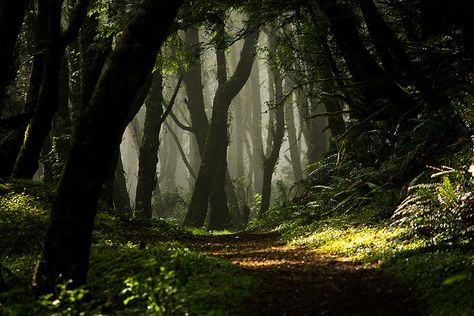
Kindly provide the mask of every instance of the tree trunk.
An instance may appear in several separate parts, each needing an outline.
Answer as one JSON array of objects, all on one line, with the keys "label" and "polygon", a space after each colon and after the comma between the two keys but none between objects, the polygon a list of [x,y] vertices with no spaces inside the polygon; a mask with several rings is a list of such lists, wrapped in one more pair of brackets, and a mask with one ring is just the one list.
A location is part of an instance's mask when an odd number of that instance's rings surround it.
[{"label": "tree trunk", "polygon": [[36,111],[30,123],[21,149],[16,160],[14,169],[12,173],[12,177],[17,178],[32,178],[38,167],[38,162],[44,140],[48,135],[51,129],[52,120],[59,106],[58,85],[58,78],[60,69],[61,61],[65,51],[66,45],[76,37],[81,23],[80,22],[86,13],[87,9],[88,0],[79,1],[77,5],[76,19],[72,21],[67,31],[62,34],[60,29],[61,17],[61,1],[49,0],[43,2],[49,10],[48,13],[48,24],[46,50],[43,67],[44,67],[42,80],[36,107]]},{"label": "tree trunk", "polygon": [[192,197],[190,206],[185,220],[185,224],[190,226],[199,227],[203,226],[206,217],[208,200],[214,176],[216,171],[216,167],[219,162],[219,158],[225,153],[227,147],[226,137],[222,136],[227,134],[227,113],[232,100],[241,89],[247,80],[250,74],[254,58],[254,54],[256,43],[258,39],[258,32],[254,32],[246,38],[241,53],[239,63],[232,77],[219,86],[214,97],[212,118],[211,119],[211,124],[208,131],[205,151],[202,160]]},{"label": "tree trunk", "polygon": [[[214,169],[216,169],[211,182],[209,219],[209,223],[208,228],[212,230],[219,230],[227,227],[230,223],[230,217],[229,208],[227,202],[226,186],[232,181],[229,172],[229,182],[226,177],[227,167],[227,156],[229,141],[228,119],[229,104],[226,110],[219,119],[225,122],[225,127],[221,127],[220,131],[221,143],[217,149]],[[224,50],[225,40],[225,24],[220,22],[217,26],[217,47],[216,52],[218,88],[224,85],[227,80],[227,64]],[[211,127],[215,119],[213,114],[211,121]]]},{"label": "tree trunk", "polygon": [[301,159],[300,152],[301,154],[300,143],[297,134],[295,125],[293,103],[285,104],[285,115],[288,138],[289,147],[291,160],[291,167],[292,165],[294,183],[299,183],[303,178],[303,173],[301,163]]},{"label": "tree trunk", "polygon": [[[67,157],[67,153],[69,148],[72,129],[69,111],[69,76],[70,74],[66,57],[62,59],[59,75],[58,96],[58,110],[54,117],[50,136],[46,142],[50,142],[50,149],[46,143],[43,147],[43,151],[42,155],[47,159],[43,161],[45,175],[44,180],[46,183],[56,184],[59,179],[64,163]],[[47,152],[44,148],[48,148]],[[45,176],[49,173],[49,177]]]},{"label": "tree trunk", "polygon": [[145,103],[146,110],[143,137],[142,143],[139,150],[139,164],[136,194],[136,208],[138,217],[149,220],[152,218],[152,203],[151,203],[153,191],[156,185],[156,167],[158,160],[158,153],[161,124],[161,117],[163,114],[163,77],[158,69],[154,74],[153,83]]},{"label": "tree trunk", "polygon": [[353,16],[351,11],[345,4],[327,0],[315,0],[329,21],[336,41],[351,74],[354,79],[362,84],[361,91],[362,95],[367,99],[368,103],[359,115],[366,117],[380,110],[379,106],[376,101],[388,99],[391,103],[391,114],[397,116],[410,110],[413,105],[413,100],[392,80],[376,62],[367,49],[361,39]]},{"label": "tree trunk", "polygon": [[252,161],[254,192],[257,193],[261,193],[263,182],[263,167],[262,163],[264,158],[262,131],[262,105],[260,92],[261,88],[258,61],[255,61],[254,69],[251,75],[251,79],[252,99],[251,103],[252,115],[251,131],[252,149]]},{"label": "tree trunk", "polygon": [[15,76],[15,51],[17,39],[20,32],[25,13],[27,2],[27,0],[5,0],[0,3],[0,118],[3,111],[3,102],[6,89]]},{"label": "tree trunk", "polygon": [[192,132],[195,134],[201,156],[203,155],[206,142],[206,137],[209,126],[209,123],[206,114],[203,93],[203,86],[201,76],[201,64],[200,57],[199,36],[198,29],[191,27],[186,29],[185,34],[185,42],[194,50],[195,62],[183,77],[183,81],[186,87],[188,100],[186,103],[190,114],[192,125]]},{"label": "tree trunk", "polygon": [[88,103],[92,95],[95,86],[100,76],[107,57],[111,50],[111,42],[107,39],[97,39],[99,23],[95,16],[91,16],[86,18],[83,25],[80,30],[79,37],[79,47],[80,55],[79,59],[80,69],[80,90],[81,108],[84,108]]},{"label": "tree trunk", "polygon": [[[272,182],[272,177],[279,158],[280,151],[283,141],[285,130],[284,105],[283,90],[282,80],[280,71],[273,66],[270,66],[274,84],[275,98],[275,102],[274,109],[276,106],[275,121],[274,129],[268,132],[272,134],[272,143],[269,155],[265,157],[263,164],[263,174],[262,197],[260,208],[260,215],[267,211],[270,205]],[[276,51],[276,42],[274,37],[270,35],[269,42],[269,50],[272,52]]]},{"label": "tree trunk", "polygon": [[403,45],[394,32],[390,28],[383,18],[372,0],[358,0],[361,9],[367,26],[373,40],[375,46],[380,56],[385,69],[388,73],[399,79],[403,77],[401,72],[404,72],[408,79],[417,86],[420,91],[429,96],[433,93],[431,86],[420,74],[411,61]]},{"label": "tree trunk", "polygon": [[126,179],[121,154],[119,149],[119,153],[117,161],[113,187],[113,199],[114,209],[120,214],[126,215],[130,216],[132,214],[132,210],[130,204],[130,198],[128,193]]},{"label": "tree trunk", "polygon": [[47,230],[42,257],[36,273],[34,283],[39,290],[53,290],[56,283],[72,279],[72,287],[86,283],[93,224],[102,183],[106,177],[114,152],[119,146],[134,97],[153,67],[156,56],[182,1],[162,1],[144,0],[108,60],[87,107],[83,111],[75,129],[71,150],[52,205],[51,221]]},{"label": "tree trunk", "polygon": [[[38,9],[38,13],[36,21],[30,27],[37,30],[35,47],[28,89],[22,112],[27,115],[32,115],[35,111],[43,75],[43,65],[45,56],[47,31],[45,30],[48,20],[48,12],[46,7],[40,2]],[[7,134],[2,140],[0,146],[0,156],[2,163],[0,166],[0,177],[5,178],[10,177],[13,171],[17,157],[22,145],[27,127],[27,124],[25,124]],[[27,22],[32,22],[28,18]]]}]

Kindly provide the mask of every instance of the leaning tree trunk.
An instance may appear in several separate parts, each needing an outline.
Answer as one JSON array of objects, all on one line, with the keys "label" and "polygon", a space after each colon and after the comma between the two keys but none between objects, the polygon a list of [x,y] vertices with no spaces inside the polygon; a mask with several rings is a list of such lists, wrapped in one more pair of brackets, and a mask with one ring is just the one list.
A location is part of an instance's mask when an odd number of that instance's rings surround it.
[{"label": "leaning tree trunk", "polygon": [[119,146],[134,97],[153,67],[156,56],[182,1],[144,0],[108,60],[87,107],[83,111],[75,127],[71,150],[67,161],[52,204],[51,219],[46,235],[42,257],[36,272],[34,283],[39,290],[50,291],[54,289],[54,283],[72,279],[72,287],[86,283],[93,225],[102,183],[106,179],[108,167],[115,151]]},{"label": "leaning tree trunk", "polygon": [[16,160],[14,169],[12,173],[12,177],[19,178],[32,178],[38,167],[38,162],[44,140],[48,135],[50,131],[53,118],[59,106],[58,85],[58,79],[61,62],[67,44],[74,40],[78,33],[82,20],[86,14],[89,0],[83,0],[78,2],[74,17],[65,32],[61,33],[60,27],[61,21],[61,1],[48,0],[44,3],[49,10],[48,15],[48,23],[46,51],[44,61],[44,70],[35,113],[30,123],[21,149]]},{"label": "leaning tree trunk", "polygon": [[17,39],[20,32],[25,13],[27,2],[27,0],[5,0],[0,3],[0,118],[3,111],[3,102],[6,89],[15,76],[15,51]]},{"label": "leaning tree trunk", "polygon": [[226,139],[222,137],[227,131],[227,113],[232,100],[241,89],[247,80],[250,74],[254,58],[255,49],[259,34],[258,32],[254,32],[246,38],[241,53],[238,65],[232,77],[219,86],[215,94],[211,122],[208,132],[206,146],[197,178],[189,209],[185,219],[185,224],[190,226],[199,227],[203,226],[206,217],[208,200],[212,184],[219,158],[223,151],[222,148],[227,146]]}]

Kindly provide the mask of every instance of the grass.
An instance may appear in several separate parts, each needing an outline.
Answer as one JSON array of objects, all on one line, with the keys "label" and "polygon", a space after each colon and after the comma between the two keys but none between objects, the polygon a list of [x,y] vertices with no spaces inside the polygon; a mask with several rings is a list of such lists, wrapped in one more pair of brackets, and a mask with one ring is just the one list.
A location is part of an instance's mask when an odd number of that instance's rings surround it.
[{"label": "grass", "polygon": [[174,222],[159,220],[148,223],[125,220],[99,211],[93,235],[88,286],[69,291],[67,284],[59,284],[55,293],[43,296],[38,299],[34,297],[30,286],[36,262],[40,252],[40,245],[47,222],[51,196],[51,188],[30,181],[1,181],[0,186],[0,231],[7,232],[0,240],[1,266],[7,287],[0,292],[0,315],[101,315],[105,314],[124,315],[232,315],[238,313],[246,301],[252,296],[257,284],[255,280],[239,272],[237,268],[226,261],[202,255],[188,249],[173,241],[189,234],[185,229]]}]

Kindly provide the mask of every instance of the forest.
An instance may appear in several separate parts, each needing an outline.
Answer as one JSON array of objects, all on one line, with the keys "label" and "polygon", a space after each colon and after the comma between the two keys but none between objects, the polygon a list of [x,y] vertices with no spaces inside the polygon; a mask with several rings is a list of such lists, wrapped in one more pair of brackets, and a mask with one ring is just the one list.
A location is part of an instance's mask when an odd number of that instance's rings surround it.
[{"label": "forest", "polygon": [[474,1],[465,0],[0,0],[0,315],[474,315]]}]

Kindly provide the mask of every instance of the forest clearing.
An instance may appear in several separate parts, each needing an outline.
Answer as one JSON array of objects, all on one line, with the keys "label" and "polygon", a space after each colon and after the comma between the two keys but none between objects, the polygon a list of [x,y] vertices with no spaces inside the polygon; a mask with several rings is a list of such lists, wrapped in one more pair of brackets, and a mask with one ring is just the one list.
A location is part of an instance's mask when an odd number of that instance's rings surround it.
[{"label": "forest clearing", "polygon": [[1,0],[0,5],[0,315],[474,315],[474,1],[468,0],[81,0]]}]

